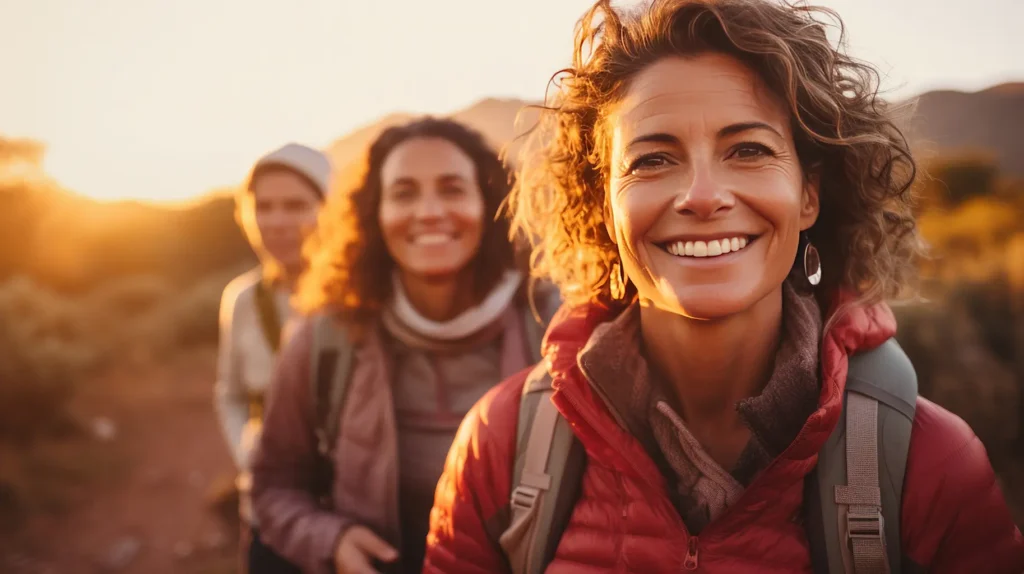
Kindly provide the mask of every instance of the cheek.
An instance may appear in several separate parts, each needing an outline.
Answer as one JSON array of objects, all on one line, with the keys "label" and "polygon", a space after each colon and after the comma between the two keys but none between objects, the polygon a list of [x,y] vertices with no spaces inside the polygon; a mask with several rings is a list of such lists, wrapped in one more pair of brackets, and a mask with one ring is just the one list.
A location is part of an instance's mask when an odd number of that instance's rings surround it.
[{"label": "cheek", "polygon": [[319,210],[317,206],[313,206],[302,215],[300,225],[301,229],[306,233],[316,227]]},{"label": "cheek", "polygon": [[799,226],[802,201],[802,182],[799,175],[776,169],[749,174],[743,185],[736,186],[741,192],[743,201],[769,221],[777,228],[781,230]]},{"label": "cheek", "polygon": [[382,204],[378,216],[378,222],[385,241],[390,242],[394,241],[405,233],[409,217],[404,214],[402,210],[386,204]]},{"label": "cheek", "polygon": [[459,203],[453,208],[452,213],[459,223],[460,227],[469,232],[469,235],[478,236],[482,234],[484,225],[484,214],[485,206],[482,197],[477,196]]},{"label": "cheek", "polygon": [[634,253],[638,252],[647,234],[655,225],[666,209],[670,207],[672,194],[664,191],[672,186],[667,182],[637,182],[616,191],[612,189],[613,196],[611,207],[613,219],[613,238],[619,246],[620,250],[626,249]]},{"label": "cheek", "polygon": [[300,209],[296,209],[288,213],[288,221],[293,225],[302,228],[307,228],[310,222],[315,222],[317,211],[317,204],[311,204]]},{"label": "cheek", "polygon": [[256,227],[261,230],[268,229],[274,225],[274,218],[272,213],[267,210],[261,210],[254,213],[252,221]]}]

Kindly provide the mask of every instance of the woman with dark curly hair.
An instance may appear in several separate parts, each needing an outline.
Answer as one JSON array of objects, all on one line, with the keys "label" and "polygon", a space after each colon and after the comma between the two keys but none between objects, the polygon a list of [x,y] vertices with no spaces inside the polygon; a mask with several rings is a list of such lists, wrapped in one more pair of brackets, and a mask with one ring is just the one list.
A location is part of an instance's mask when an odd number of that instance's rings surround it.
[{"label": "woman with dark curly hair", "polygon": [[513,231],[534,239],[534,273],[553,279],[567,302],[547,331],[542,365],[505,382],[482,398],[463,422],[437,491],[424,572],[860,572],[1022,572],[1024,541],[1013,523],[982,445],[961,419],[917,395],[914,370],[893,340],[895,318],[883,300],[905,294],[918,246],[909,193],[916,169],[891,108],[877,96],[877,73],[830,42],[823,16],[839,19],[830,11],[763,0],[656,0],[626,14],[602,0],[579,22],[572,65],[561,75],[526,148],[513,195]]},{"label": "woman with dark curly hair", "polygon": [[384,131],[369,149],[365,175],[354,191],[329,198],[308,249],[310,262],[299,289],[300,306],[310,318],[292,330],[274,375],[261,441],[252,466],[254,506],[265,542],[308,572],[371,573],[374,563],[391,564],[389,571],[420,572],[434,489],[458,425],[471,406],[494,385],[537,361],[542,327],[535,321],[509,234],[508,222],[495,218],[510,189],[510,178],[501,161],[479,134],[451,120],[427,118]]}]

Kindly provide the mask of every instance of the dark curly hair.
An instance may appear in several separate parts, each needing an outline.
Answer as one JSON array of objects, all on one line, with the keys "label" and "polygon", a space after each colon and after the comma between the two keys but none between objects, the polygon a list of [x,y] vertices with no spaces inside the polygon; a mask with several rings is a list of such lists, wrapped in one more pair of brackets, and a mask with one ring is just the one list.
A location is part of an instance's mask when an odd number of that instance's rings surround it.
[{"label": "dark curly hair", "polygon": [[[532,261],[535,275],[551,277],[571,304],[600,301],[610,304],[609,276],[619,256],[603,222],[609,169],[610,136],[604,114],[625,95],[635,74],[664,57],[719,53],[735,57],[756,72],[789,109],[798,156],[804,172],[820,177],[820,216],[807,235],[822,256],[823,276],[819,291],[824,299],[840,291],[852,293],[863,303],[899,295],[912,275],[912,259],[919,251],[910,190],[917,170],[906,140],[895,122],[895,110],[879,97],[877,70],[845,54],[841,20],[832,10],[760,0],[656,0],[631,13],[619,13],[608,0],[598,1],[577,24],[572,65],[553,76],[538,125],[529,133],[520,156],[520,167],[510,200],[513,233],[533,242]],[[840,30],[839,44],[831,43],[826,34],[830,19]]]},{"label": "dark curly hair", "polygon": [[480,299],[495,286],[506,271],[517,266],[513,246],[509,239],[509,224],[495,216],[510,191],[512,179],[498,155],[486,142],[481,134],[453,120],[427,117],[384,130],[368,149],[360,182],[346,194],[342,188],[330,196],[320,214],[317,228],[304,249],[310,265],[300,281],[298,293],[299,306],[305,313],[328,312],[353,325],[364,325],[373,319],[392,291],[392,274],[395,263],[385,245],[378,218],[381,199],[381,167],[392,150],[405,141],[416,138],[439,138],[449,141],[469,156],[475,166],[479,185],[484,201],[484,229],[479,250],[471,262],[475,272],[474,286]]}]

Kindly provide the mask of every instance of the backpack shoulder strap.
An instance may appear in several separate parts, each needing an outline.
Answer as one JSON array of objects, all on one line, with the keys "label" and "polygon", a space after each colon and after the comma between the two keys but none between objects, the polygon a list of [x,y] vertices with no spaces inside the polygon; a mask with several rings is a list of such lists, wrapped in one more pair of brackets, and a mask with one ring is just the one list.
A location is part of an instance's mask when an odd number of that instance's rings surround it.
[{"label": "backpack shoulder strap", "polygon": [[310,356],[310,376],[313,422],[319,457],[317,476],[318,492],[327,494],[333,481],[332,465],[329,457],[336,441],[354,354],[345,329],[328,315],[319,315],[313,318],[313,337]]},{"label": "backpack shoulder strap", "polygon": [[817,469],[808,477],[806,495],[807,527],[815,573],[901,572],[902,562],[900,523],[903,484],[917,397],[917,377],[910,360],[893,338],[875,349],[853,356],[850,360],[843,411],[838,424],[819,454]]},{"label": "backpack shoulder strap", "polygon": [[524,316],[524,326],[527,348],[530,354],[532,364],[542,361],[541,349],[546,328],[562,303],[559,291],[553,286],[537,283],[531,286],[531,295],[530,300],[536,302],[536,314],[534,310],[534,305],[528,304],[523,306]]},{"label": "backpack shoulder strap", "polygon": [[545,364],[540,363],[529,375],[524,385],[517,428],[516,449],[508,521],[498,541],[508,560],[513,574],[540,574],[551,560],[577,500],[586,458],[582,446],[576,439],[570,426],[551,401],[551,379]]},{"label": "backpack shoulder strap", "polygon": [[529,306],[524,306],[524,313],[523,320],[525,341],[530,358],[531,364],[536,364],[542,360],[541,349],[545,332],[545,325],[538,322]]},{"label": "backpack shoulder strap", "polygon": [[271,349],[276,353],[280,350],[282,326],[272,286],[261,278],[255,285],[255,301],[262,331],[267,342]]}]

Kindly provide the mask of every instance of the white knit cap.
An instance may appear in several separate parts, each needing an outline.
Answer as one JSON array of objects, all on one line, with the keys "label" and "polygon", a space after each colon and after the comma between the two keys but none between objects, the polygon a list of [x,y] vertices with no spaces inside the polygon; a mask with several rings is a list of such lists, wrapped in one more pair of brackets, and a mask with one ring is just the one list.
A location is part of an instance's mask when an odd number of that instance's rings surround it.
[{"label": "white knit cap", "polygon": [[330,189],[330,183],[332,168],[329,158],[321,151],[296,143],[289,143],[267,154],[258,160],[253,168],[253,174],[262,167],[273,166],[279,166],[292,169],[310,179],[316,186],[322,196],[326,196]]}]

